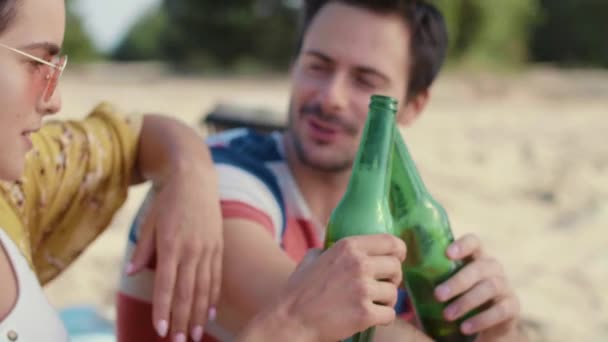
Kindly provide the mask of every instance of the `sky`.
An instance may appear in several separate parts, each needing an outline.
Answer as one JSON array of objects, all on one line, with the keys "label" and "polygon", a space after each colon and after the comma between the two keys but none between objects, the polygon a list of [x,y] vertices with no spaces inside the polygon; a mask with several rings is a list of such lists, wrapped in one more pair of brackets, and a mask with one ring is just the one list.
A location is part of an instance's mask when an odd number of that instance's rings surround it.
[{"label": "sky", "polygon": [[103,51],[107,51],[116,45],[129,29],[137,20],[141,16],[149,9],[160,4],[161,0],[78,0],[75,4],[75,11],[82,16],[85,29],[92,39],[96,47]]}]

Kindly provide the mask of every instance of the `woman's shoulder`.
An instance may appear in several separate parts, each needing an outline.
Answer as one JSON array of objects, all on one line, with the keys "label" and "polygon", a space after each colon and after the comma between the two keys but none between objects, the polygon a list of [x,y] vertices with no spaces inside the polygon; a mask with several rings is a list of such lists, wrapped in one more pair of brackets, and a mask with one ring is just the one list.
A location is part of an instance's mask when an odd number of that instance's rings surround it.
[{"label": "woman's shoulder", "polygon": [[10,239],[0,227],[0,277],[2,280],[2,291],[0,291],[0,322],[2,322],[8,315],[16,303],[18,291],[18,284],[14,266],[12,261],[11,254],[14,253],[14,248],[10,244]]},{"label": "woman's shoulder", "polygon": [[[43,340],[60,341],[67,341],[68,337],[64,327],[56,312],[48,301],[34,272],[18,247],[2,228],[0,231],[0,276],[3,280],[3,289],[0,293],[0,336],[7,336],[10,340],[37,341]],[[37,329],[32,329],[33,325]]]}]

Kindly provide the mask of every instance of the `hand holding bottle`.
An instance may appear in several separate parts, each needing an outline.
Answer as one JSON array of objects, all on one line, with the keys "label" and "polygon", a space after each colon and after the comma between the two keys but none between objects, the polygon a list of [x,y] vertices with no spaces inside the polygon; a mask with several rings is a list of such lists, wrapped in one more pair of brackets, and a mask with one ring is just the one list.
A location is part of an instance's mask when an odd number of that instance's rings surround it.
[{"label": "hand holding bottle", "polygon": [[[450,259],[457,261],[471,260],[466,266],[453,276],[435,289],[435,296],[442,302],[447,302],[457,297],[444,311],[444,315],[447,320],[454,321],[459,319],[468,312],[475,310],[480,312],[461,323],[461,331],[466,334],[480,333],[475,341],[500,341],[505,340],[524,341],[517,328],[520,306],[518,299],[509,285],[502,265],[495,259],[485,253],[479,238],[475,235],[469,234],[459,239],[448,247],[447,254]],[[512,339],[506,338],[513,335]]]},{"label": "hand holding bottle", "polygon": [[281,340],[297,342],[311,342],[324,341],[333,342],[347,338],[355,333],[377,325],[387,325],[393,322],[395,318],[394,305],[397,299],[397,288],[401,282],[401,262],[405,259],[406,251],[405,244],[399,239],[387,234],[380,234],[343,238],[323,253],[315,250],[309,253],[290,278],[285,292],[280,296],[280,300],[256,317],[239,339],[240,342],[251,342],[275,340]]}]

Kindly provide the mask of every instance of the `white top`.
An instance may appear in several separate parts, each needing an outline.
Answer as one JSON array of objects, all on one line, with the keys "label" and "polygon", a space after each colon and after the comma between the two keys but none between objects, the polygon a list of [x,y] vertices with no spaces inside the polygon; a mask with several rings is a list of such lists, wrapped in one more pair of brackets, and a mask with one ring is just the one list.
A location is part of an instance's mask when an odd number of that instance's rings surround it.
[{"label": "white top", "polygon": [[11,342],[15,341],[22,342],[39,341],[58,342],[68,342],[69,338],[64,326],[57,313],[48,301],[36,276],[29,266],[28,262],[17,247],[4,231],[0,227],[0,242],[3,246],[13,267],[18,282],[18,297],[15,305],[7,317],[0,321],[0,341]]}]

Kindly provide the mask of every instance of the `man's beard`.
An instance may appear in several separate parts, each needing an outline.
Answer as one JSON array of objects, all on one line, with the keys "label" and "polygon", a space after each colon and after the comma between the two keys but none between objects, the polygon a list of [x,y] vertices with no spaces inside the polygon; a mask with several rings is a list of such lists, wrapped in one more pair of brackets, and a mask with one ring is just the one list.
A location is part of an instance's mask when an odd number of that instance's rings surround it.
[{"label": "man's beard", "polygon": [[[348,135],[356,137],[358,133],[358,129],[356,125],[345,121],[336,116],[324,112],[320,104],[315,103],[302,106],[299,111],[290,113],[288,124],[297,157],[301,163],[313,169],[324,172],[337,173],[347,171],[351,169],[354,161],[354,156],[342,156],[342,158],[323,162],[314,160],[310,154],[306,149],[295,128],[294,116],[300,114],[305,117],[309,115],[313,116],[318,120],[329,123],[336,126]],[[293,106],[290,106],[292,112],[294,110]]]},{"label": "man's beard", "polygon": [[324,172],[333,173],[338,173],[350,170],[354,162],[354,158],[349,158],[335,159],[337,160],[323,162],[317,161],[310,157],[310,155],[305,149],[301,141],[297,135],[295,135],[292,137],[297,157],[301,163],[313,169]]}]

